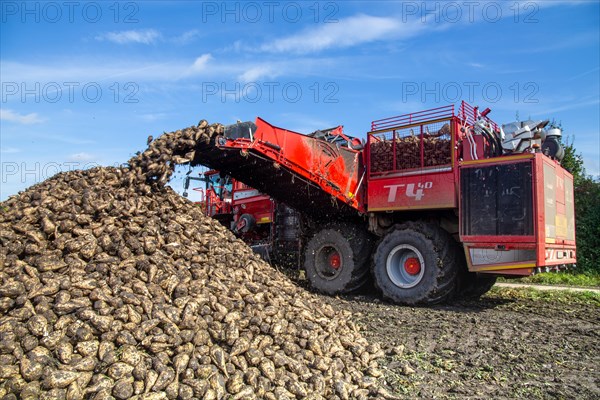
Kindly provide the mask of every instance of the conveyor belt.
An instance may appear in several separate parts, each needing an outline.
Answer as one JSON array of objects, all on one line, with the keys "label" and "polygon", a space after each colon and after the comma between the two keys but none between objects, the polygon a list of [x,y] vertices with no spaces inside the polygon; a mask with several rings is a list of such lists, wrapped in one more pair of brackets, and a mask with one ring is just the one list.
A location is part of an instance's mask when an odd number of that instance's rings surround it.
[{"label": "conveyor belt", "polygon": [[242,182],[282,202],[295,209],[318,219],[336,219],[358,217],[358,212],[354,208],[324,191],[317,185],[291,170],[272,161],[251,150],[244,157],[239,149],[218,147],[212,144],[201,143],[196,150],[196,157],[193,164],[201,164],[213,169],[221,171]]}]

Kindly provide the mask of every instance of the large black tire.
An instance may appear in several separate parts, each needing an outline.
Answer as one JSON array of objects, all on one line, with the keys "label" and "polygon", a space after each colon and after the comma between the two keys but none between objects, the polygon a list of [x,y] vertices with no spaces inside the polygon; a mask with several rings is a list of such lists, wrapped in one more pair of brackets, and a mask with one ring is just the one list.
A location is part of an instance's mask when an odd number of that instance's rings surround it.
[{"label": "large black tire", "polygon": [[397,303],[411,305],[428,305],[440,303],[452,299],[456,293],[458,271],[461,267],[457,258],[455,241],[449,234],[437,226],[421,222],[409,222],[397,226],[383,237],[374,254],[373,267],[373,276],[376,287],[381,291],[384,297]]},{"label": "large black tire", "polygon": [[483,274],[479,274],[470,272],[466,272],[461,278],[461,287],[459,296],[464,299],[477,299],[489,291],[494,285],[496,283],[497,277]]},{"label": "large black tire", "polygon": [[457,258],[464,267],[459,272],[459,285],[457,296],[462,299],[473,300],[477,299],[489,291],[496,282],[497,278],[496,276],[471,272],[469,272],[463,247],[457,244],[456,248],[457,254]]},{"label": "large black tire", "polygon": [[330,295],[350,293],[363,287],[369,280],[369,263],[372,245],[372,241],[368,232],[352,224],[336,223],[332,224],[317,232],[307,244],[304,255],[304,266],[307,278],[312,288],[319,292]]}]

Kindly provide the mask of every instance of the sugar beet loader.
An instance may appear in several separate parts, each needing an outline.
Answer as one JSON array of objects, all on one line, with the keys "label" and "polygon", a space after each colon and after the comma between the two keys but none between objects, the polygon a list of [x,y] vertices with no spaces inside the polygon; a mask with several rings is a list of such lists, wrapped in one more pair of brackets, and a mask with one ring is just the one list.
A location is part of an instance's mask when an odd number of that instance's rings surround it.
[{"label": "sugar beet loader", "polygon": [[[342,126],[306,135],[276,127],[259,118],[255,121],[230,125],[198,143],[192,165],[202,164],[215,169],[205,177],[208,214],[218,217],[267,256],[301,261],[311,286],[318,291],[329,294],[349,293],[363,287],[371,278],[384,297],[402,304],[434,304],[458,297],[477,297],[489,290],[498,276],[523,277],[540,271],[559,270],[576,262],[573,176],[560,165],[564,152],[560,144],[560,130],[546,127],[549,121],[522,121],[499,126],[488,117],[489,109],[483,111],[463,103],[374,121],[365,142],[344,134]],[[223,180],[232,179],[228,201],[222,192],[214,199],[216,175]],[[229,201],[228,209],[209,208],[219,202]]]}]

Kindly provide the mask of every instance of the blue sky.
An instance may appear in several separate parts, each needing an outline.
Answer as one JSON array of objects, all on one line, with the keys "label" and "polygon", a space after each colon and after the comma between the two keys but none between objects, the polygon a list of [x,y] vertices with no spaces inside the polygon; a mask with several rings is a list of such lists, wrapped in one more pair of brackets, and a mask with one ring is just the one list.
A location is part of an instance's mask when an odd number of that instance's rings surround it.
[{"label": "blue sky", "polygon": [[492,108],[491,117],[500,123],[526,118],[559,120],[583,156],[588,174],[600,175],[600,7],[598,1],[527,1],[425,2],[418,1],[198,2],[135,1],[127,2],[38,2],[5,1],[1,3],[0,62],[1,96],[1,200],[59,171],[98,165],[117,165],[145,147],[146,137],[188,126],[202,118],[227,124],[260,116],[279,126],[302,132],[343,124],[349,134],[364,138],[372,120],[466,100],[473,104]]}]

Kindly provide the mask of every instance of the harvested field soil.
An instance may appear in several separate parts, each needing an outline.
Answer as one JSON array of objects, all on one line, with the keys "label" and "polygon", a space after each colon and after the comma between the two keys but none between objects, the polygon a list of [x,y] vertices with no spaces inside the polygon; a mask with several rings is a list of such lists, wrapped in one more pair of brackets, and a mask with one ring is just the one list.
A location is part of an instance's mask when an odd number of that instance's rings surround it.
[{"label": "harvested field soil", "polygon": [[368,296],[323,299],[336,308],[353,311],[357,323],[362,327],[369,342],[380,344],[387,354],[380,362],[384,375],[380,379],[384,386],[400,398],[471,398],[494,399],[506,398],[549,399],[600,399],[600,296],[591,295],[537,292],[509,289],[494,289],[480,300],[426,308],[403,307],[382,302],[376,298]]}]

